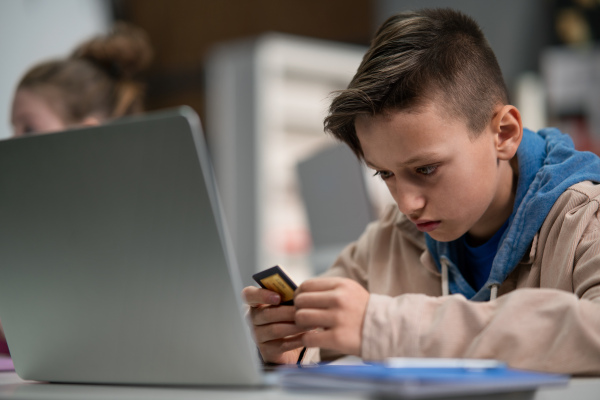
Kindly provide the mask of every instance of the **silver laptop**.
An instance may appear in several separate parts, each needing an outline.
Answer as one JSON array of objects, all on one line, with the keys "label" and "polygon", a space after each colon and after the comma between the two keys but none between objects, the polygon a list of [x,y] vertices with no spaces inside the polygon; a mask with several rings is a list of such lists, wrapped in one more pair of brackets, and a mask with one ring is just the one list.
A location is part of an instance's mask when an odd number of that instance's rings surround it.
[{"label": "silver laptop", "polygon": [[243,314],[240,279],[233,253],[226,235],[213,175],[198,117],[190,108],[180,109],[127,119],[103,126],[0,141],[0,315],[16,370],[20,378],[41,381],[134,384],[235,385],[258,385],[264,382],[256,350]]}]

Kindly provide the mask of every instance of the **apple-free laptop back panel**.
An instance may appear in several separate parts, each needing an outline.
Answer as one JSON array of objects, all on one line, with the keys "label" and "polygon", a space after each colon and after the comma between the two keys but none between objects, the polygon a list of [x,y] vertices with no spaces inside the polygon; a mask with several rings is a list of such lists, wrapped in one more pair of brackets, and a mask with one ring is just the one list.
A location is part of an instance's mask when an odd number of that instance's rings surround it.
[{"label": "apple-free laptop back panel", "polygon": [[242,314],[239,276],[224,233],[217,195],[203,137],[196,114],[187,107],[176,110],[133,118],[109,125],[18,139],[0,141],[0,315],[17,372],[22,378],[42,381],[152,384],[232,384],[249,385],[261,383],[261,376],[257,356]]}]

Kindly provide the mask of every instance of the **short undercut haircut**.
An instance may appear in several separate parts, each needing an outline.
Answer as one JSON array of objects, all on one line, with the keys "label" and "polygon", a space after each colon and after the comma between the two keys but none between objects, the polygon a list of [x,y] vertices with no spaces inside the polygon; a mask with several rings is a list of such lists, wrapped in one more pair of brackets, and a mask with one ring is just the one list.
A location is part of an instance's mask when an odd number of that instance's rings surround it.
[{"label": "short undercut haircut", "polygon": [[325,130],[348,145],[360,159],[364,157],[355,129],[355,120],[358,115],[375,116],[394,111],[418,111],[418,107],[435,100],[447,114],[463,118],[473,138],[482,132],[491,118],[497,104],[508,104],[508,92],[496,57],[476,21],[461,12],[449,9],[425,9],[418,11],[404,12],[391,17],[379,28],[355,75],[347,89],[336,92],[324,122]]}]

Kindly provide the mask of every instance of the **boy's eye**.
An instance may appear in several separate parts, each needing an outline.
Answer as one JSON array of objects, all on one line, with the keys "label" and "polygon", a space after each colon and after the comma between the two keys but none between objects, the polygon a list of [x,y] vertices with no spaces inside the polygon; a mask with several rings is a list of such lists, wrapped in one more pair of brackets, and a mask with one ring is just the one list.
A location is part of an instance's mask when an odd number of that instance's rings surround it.
[{"label": "boy's eye", "polygon": [[416,169],[416,172],[419,174],[427,176],[432,174],[437,170],[437,166],[423,166],[425,167],[420,167]]},{"label": "boy's eye", "polygon": [[392,177],[393,175],[393,173],[388,171],[376,171],[373,176],[380,176],[382,180],[386,180]]}]

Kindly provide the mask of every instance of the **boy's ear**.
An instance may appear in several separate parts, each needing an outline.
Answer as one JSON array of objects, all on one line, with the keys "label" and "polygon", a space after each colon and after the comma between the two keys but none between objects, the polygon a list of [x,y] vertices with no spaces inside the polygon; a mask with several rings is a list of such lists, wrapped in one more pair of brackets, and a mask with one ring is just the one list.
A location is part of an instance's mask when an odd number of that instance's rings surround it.
[{"label": "boy's ear", "polygon": [[522,138],[523,131],[520,113],[517,108],[511,105],[505,105],[501,107],[492,120],[492,129],[496,136],[496,147],[498,158],[504,160],[510,160],[515,155]]}]

